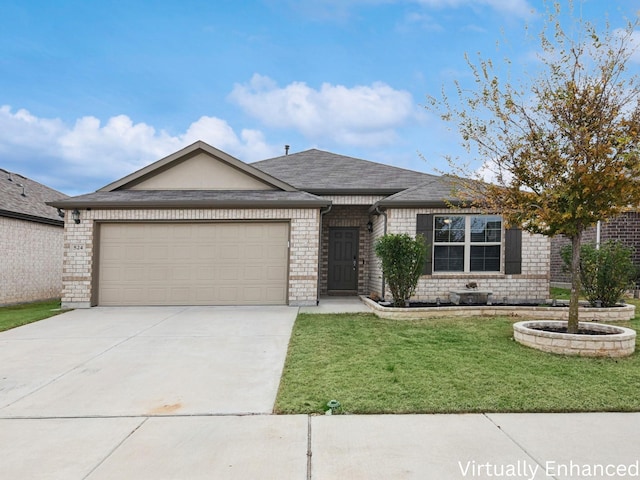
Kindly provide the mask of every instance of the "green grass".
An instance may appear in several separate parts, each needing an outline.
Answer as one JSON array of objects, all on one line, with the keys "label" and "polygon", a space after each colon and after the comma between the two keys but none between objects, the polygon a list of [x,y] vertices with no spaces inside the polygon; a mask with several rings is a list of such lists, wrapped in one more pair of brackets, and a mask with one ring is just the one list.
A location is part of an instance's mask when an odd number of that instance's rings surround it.
[{"label": "green grass", "polygon": [[551,287],[550,290],[550,297],[555,299],[562,300],[569,300],[570,298],[570,289],[559,288],[557,287]]},{"label": "green grass", "polygon": [[[556,356],[522,346],[512,339],[512,319],[502,317],[408,321],[383,320],[369,314],[350,314],[334,315],[300,314],[295,325],[275,407],[277,413],[321,413],[330,399],[338,400],[344,413],[541,412],[604,411],[640,411],[640,353],[624,359],[599,359]],[[634,321],[623,324],[637,330],[640,326],[637,316]]]},{"label": "green grass", "polygon": [[40,320],[53,316],[62,312],[59,299],[51,301],[40,302],[0,307],[0,331],[4,331],[13,328]]}]

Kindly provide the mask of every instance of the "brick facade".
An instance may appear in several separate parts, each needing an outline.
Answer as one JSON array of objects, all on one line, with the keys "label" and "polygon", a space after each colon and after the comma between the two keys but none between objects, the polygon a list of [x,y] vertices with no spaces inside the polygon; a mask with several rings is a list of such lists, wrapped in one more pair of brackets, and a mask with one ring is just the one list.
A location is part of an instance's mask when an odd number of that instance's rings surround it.
[{"label": "brick facade", "polygon": [[[626,212],[610,221],[601,223],[601,230],[600,237],[602,242],[610,240],[617,240],[634,249],[632,258],[635,265],[640,267],[640,212]],[[566,283],[570,282],[570,275],[563,271],[564,263],[560,255],[560,251],[563,246],[570,245],[570,240],[564,236],[559,235],[551,239],[551,260],[550,265],[551,281],[555,283]],[[592,227],[584,232],[582,242],[584,244],[596,244],[597,231],[596,227]]]},{"label": "brick facade", "polygon": [[6,304],[26,302],[56,298],[60,298],[62,287],[62,269],[63,231],[62,227],[29,221],[4,217],[0,217],[0,244],[2,248],[3,259],[0,263],[0,304]]},{"label": "brick facade", "polygon": [[64,240],[63,294],[62,299],[64,307],[85,308],[96,304],[98,300],[94,286],[98,266],[96,264],[98,237],[98,227],[101,222],[120,221],[226,221],[278,220],[290,222],[289,277],[288,304],[293,305],[315,305],[317,300],[319,209],[277,209],[105,209],[85,210],[81,211],[81,222],[77,225],[71,220],[67,220]]},{"label": "brick facade", "polygon": [[[289,279],[288,301],[289,305],[315,305],[319,295],[327,295],[329,241],[329,229],[336,227],[355,227],[359,229],[358,277],[358,294],[367,295],[372,293],[383,295],[381,264],[374,251],[374,241],[385,233],[407,233],[415,236],[417,214],[441,213],[452,214],[451,209],[421,209],[413,208],[389,209],[385,215],[369,214],[370,205],[357,203],[352,198],[353,204],[333,205],[330,211],[322,216],[322,248],[318,234],[320,229],[320,209],[99,209],[82,211],[80,224],[67,220],[64,242],[63,305],[71,307],[88,307],[98,302],[95,286],[98,229],[101,222],[118,221],[220,221],[277,220],[290,222]],[[546,237],[523,233],[522,256],[522,274],[508,275],[500,273],[441,274],[422,276],[414,299],[432,301],[436,298],[448,299],[449,291],[460,289],[471,280],[477,282],[482,290],[491,290],[497,302],[506,297],[511,300],[544,299],[548,297],[549,281],[549,241]],[[373,232],[368,231],[367,224],[372,221]]]},{"label": "brick facade", "polygon": [[[506,296],[509,301],[535,300],[546,299],[549,294],[549,279],[550,243],[547,237],[539,235],[531,235],[523,232],[522,243],[522,273],[517,275],[506,275],[502,273],[467,273],[463,274],[447,273],[425,275],[420,278],[414,300],[433,301],[439,297],[444,301],[449,299],[449,291],[463,289],[470,280],[476,282],[481,290],[490,290],[497,301],[502,301]],[[407,208],[405,209],[388,209],[387,214],[387,233],[406,233],[412,236],[416,235],[417,214],[436,214],[471,213],[467,211],[457,211],[449,209],[427,209]],[[382,295],[381,282],[382,275],[378,260],[376,268],[372,268],[369,277],[370,290],[378,295]],[[374,223],[374,236],[379,238],[384,232],[384,217],[379,217]],[[504,234],[501,252],[503,258],[501,263],[504,267]],[[389,293],[387,288],[385,294]]]}]

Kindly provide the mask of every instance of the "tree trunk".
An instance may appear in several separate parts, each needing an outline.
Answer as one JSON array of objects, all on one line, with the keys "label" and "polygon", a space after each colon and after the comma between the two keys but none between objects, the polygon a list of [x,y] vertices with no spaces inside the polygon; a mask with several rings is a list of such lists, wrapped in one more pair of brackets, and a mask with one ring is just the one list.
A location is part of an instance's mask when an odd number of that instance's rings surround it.
[{"label": "tree trunk", "polygon": [[579,296],[581,289],[580,264],[580,255],[582,231],[577,232],[571,239],[572,243],[571,274],[571,290],[568,323],[568,333],[578,333],[579,317]]}]

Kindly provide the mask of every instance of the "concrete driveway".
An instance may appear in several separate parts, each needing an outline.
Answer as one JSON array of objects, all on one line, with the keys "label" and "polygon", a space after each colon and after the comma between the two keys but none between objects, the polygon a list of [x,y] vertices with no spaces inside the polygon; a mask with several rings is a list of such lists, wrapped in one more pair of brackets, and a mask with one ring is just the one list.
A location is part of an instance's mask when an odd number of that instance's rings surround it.
[{"label": "concrete driveway", "polygon": [[133,308],[97,308],[73,311],[0,334],[0,418],[102,417],[270,413],[273,407],[293,323],[297,314],[297,307],[137,307]]},{"label": "concrete driveway", "polygon": [[511,478],[515,479],[640,478],[640,413],[530,414],[281,416],[264,414],[272,410],[296,309],[287,307],[251,308],[174,307],[79,310],[0,334],[0,479],[112,480],[201,480],[292,479],[297,480],[480,479]]}]

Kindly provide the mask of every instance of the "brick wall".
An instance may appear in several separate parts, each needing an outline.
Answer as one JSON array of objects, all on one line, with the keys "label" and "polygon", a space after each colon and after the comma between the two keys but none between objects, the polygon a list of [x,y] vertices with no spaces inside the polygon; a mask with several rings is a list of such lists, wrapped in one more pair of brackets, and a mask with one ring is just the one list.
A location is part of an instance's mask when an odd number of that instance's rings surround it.
[{"label": "brick wall", "polygon": [[[634,248],[633,261],[636,266],[640,267],[640,212],[627,212],[608,222],[602,222],[601,227],[601,243],[610,240],[617,240],[626,245]],[[564,236],[559,235],[551,239],[551,281],[561,283],[570,282],[570,274],[563,272],[563,267],[564,263],[560,256],[560,250],[565,245],[570,245],[570,241]],[[587,243],[596,244],[596,227],[590,227],[583,235],[582,244],[589,244]]]},{"label": "brick wall", "polygon": [[[522,248],[522,273],[518,275],[507,275],[499,273],[438,274],[421,277],[414,299],[428,301],[433,301],[439,297],[444,301],[448,299],[450,290],[463,289],[469,281],[474,281],[479,285],[479,289],[492,291],[496,301],[502,301],[504,297],[512,300],[545,299],[549,296],[549,278],[550,244],[548,238],[540,235],[530,235],[523,231]],[[469,213],[469,211],[459,211],[448,209],[388,209],[387,233],[407,233],[414,236],[416,232],[417,214],[438,214]],[[375,281],[382,273],[378,270],[371,273],[371,290],[379,294],[379,282]],[[382,229],[376,224],[375,236],[382,235]],[[501,251],[503,258],[501,264],[504,265],[504,242]]]},{"label": "brick wall", "polygon": [[315,305],[317,297],[319,211],[315,209],[150,209],[143,210],[124,209],[81,210],[81,223],[76,225],[71,219],[66,224],[64,242],[63,288],[63,305],[76,308],[85,308],[95,304],[97,299],[93,278],[96,273],[94,242],[95,227],[97,223],[104,221],[214,221],[243,220],[281,220],[290,222],[289,276],[289,287],[288,296],[290,305]]},{"label": "brick wall", "polygon": [[62,271],[63,229],[56,226],[4,217],[0,217],[0,244],[2,248],[2,261],[0,261],[0,304],[27,302],[60,297],[62,288]]}]

